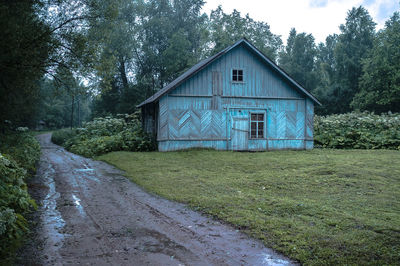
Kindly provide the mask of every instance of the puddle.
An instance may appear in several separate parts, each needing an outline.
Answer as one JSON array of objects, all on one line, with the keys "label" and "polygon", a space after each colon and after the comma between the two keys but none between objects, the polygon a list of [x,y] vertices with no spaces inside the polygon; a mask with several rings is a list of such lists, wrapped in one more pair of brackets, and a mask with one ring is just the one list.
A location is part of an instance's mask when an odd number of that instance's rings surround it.
[{"label": "puddle", "polygon": [[60,212],[57,209],[57,200],[61,195],[56,191],[54,179],[55,171],[53,167],[50,164],[44,175],[45,183],[49,189],[47,194],[45,198],[42,203],[42,219],[43,227],[48,237],[46,240],[46,247],[50,252],[54,253],[53,256],[57,255],[59,258],[58,250],[62,245],[64,238],[64,234],[61,232],[65,225],[65,222],[62,217]]},{"label": "puddle", "polygon": [[75,205],[82,216],[86,216],[86,214],[81,204],[80,203],[81,201],[76,195],[72,194],[72,196],[74,204]]},{"label": "puddle", "polygon": [[262,254],[262,263],[261,265],[281,266],[286,265],[290,265],[292,264],[288,261],[283,259],[277,258],[269,254]]},{"label": "puddle", "polygon": [[96,182],[99,183],[100,183],[99,179],[95,176],[95,169],[89,168],[87,164],[85,162],[84,165],[85,168],[78,169],[74,169],[74,172],[80,173],[84,173],[81,176]]},{"label": "puddle", "polygon": [[92,172],[95,170],[93,169],[77,169],[74,171],[81,172]]}]

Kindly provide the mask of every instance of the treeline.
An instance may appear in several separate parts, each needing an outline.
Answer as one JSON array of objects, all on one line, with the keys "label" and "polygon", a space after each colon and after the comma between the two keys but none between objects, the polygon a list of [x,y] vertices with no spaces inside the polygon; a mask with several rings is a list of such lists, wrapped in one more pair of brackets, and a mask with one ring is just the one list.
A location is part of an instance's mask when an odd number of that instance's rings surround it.
[{"label": "treeline", "polygon": [[[400,112],[400,14],[395,12],[381,31],[376,31],[376,24],[363,6],[349,10],[344,24],[340,25],[340,33],[329,35],[325,42],[317,44],[312,35],[292,29],[285,47],[279,35],[271,33],[268,23],[253,20],[248,15],[244,16],[235,10],[231,14],[225,13],[220,6],[208,15],[201,12],[204,0],[112,0],[108,1],[92,0],[52,0],[48,1],[28,0],[22,1],[0,1],[0,28],[3,35],[1,46],[0,65],[2,69],[0,73],[0,121],[10,120],[19,125],[37,124],[39,120],[55,126],[78,125],[82,119],[120,113],[134,113],[136,105],[169,83],[194,64],[245,37],[315,95],[324,104],[316,109],[317,114],[345,113],[354,110],[379,112]],[[54,94],[60,103],[54,109]]]},{"label": "treeline", "polygon": [[[355,110],[379,112],[400,112],[400,96],[398,76],[400,72],[400,22],[399,13],[394,13],[383,30],[377,32],[375,23],[365,8],[361,6],[348,11],[345,23],[339,26],[340,34],[329,35],[324,43],[316,44],[312,34],[298,33],[294,27],[291,31],[285,47],[279,36],[272,33],[267,23],[255,21],[247,15],[243,17],[236,9],[230,14],[224,13],[221,7],[211,12],[209,17],[200,13],[203,1],[150,1],[140,6],[130,4],[131,12],[125,12],[127,6],[121,6],[120,14],[130,14],[114,18],[115,29],[123,32],[109,37],[117,43],[121,35],[129,38],[122,43],[104,50],[119,58],[114,68],[110,90],[105,90],[95,102],[93,111],[95,115],[131,112],[135,105],[148,97],[174,79],[196,62],[221,50],[244,36],[315,95],[324,104],[315,110],[319,114],[345,113]],[[135,21],[131,25],[135,32],[128,32],[118,25],[129,25],[131,21]],[[126,74],[132,73],[131,80]],[[182,13],[182,9],[191,11]]]}]

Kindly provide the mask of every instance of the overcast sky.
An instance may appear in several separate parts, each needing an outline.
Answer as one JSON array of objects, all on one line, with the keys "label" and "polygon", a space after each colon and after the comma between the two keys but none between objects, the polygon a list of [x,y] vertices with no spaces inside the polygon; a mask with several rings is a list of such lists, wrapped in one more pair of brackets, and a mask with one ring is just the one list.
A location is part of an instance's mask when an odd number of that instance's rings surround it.
[{"label": "overcast sky", "polygon": [[362,5],[367,9],[374,20],[377,24],[378,29],[382,28],[386,20],[391,17],[394,11],[399,11],[400,7],[399,0],[205,0],[206,2],[202,10],[207,13],[221,5],[225,13],[230,13],[236,8],[243,16],[248,13],[252,19],[266,22],[270,25],[272,33],[280,35],[285,44],[291,27],[295,27],[298,32],[312,33],[317,43],[325,41],[326,36],[333,33],[339,33],[339,25],[344,23],[348,9]]}]

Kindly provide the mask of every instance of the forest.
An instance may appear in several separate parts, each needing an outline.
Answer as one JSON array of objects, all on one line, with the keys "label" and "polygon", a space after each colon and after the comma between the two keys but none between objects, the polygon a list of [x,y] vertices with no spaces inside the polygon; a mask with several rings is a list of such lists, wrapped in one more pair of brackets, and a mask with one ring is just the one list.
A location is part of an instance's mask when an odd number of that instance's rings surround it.
[{"label": "forest", "polygon": [[225,13],[221,6],[207,14],[202,13],[203,0],[151,0],[147,1],[117,0],[108,1],[90,0],[27,0],[23,1],[0,1],[0,25],[2,34],[0,62],[0,126],[3,130],[11,125],[38,128],[76,127],[93,118],[124,113],[134,113],[138,104],[173,80],[197,62],[212,55],[240,39],[245,37],[320,100],[323,104],[315,110],[318,115],[340,114],[355,111],[367,111],[377,113],[400,112],[400,16],[397,11],[387,20],[383,29],[377,31],[376,24],[366,9],[361,6],[348,10],[346,20],[339,27],[341,33],[329,35],[323,43],[316,43],[312,34],[297,31],[294,24],[285,45],[280,36],[273,33],[266,22],[257,21],[235,10],[231,13]]}]

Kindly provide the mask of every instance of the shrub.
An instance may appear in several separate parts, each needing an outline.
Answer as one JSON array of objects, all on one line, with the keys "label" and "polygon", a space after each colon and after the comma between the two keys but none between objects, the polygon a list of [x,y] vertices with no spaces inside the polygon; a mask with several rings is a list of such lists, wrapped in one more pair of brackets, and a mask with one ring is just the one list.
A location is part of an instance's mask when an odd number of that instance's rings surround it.
[{"label": "shrub", "polygon": [[[67,133],[57,131],[52,134],[56,135],[55,139],[58,143],[52,140],[54,143],[63,145],[64,147],[72,152],[88,157],[92,157],[114,151],[119,151],[123,150],[128,151],[149,151],[155,149],[155,142],[151,136],[143,132],[137,113],[130,115],[126,114],[118,115],[114,117],[97,118],[90,122],[85,123],[82,128],[79,128],[73,131],[74,133],[68,135]],[[62,139],[62,141],[58,141],[58,139]]]},{"label": "shrub", "polygon": [[391,114],[391,113],[379,115],[367,112],[351,112],[353,113],[325,116],[316,116],[314,122],[315,135],[314,139],[317,147],[336,148],[376,149],[400,149],[400,114]]},{"label": "shrub", "polygon": [[69,139],[73,137],[77,134],[77,131],[73,129],[74,130],[66,129],[59,129],[61,130],[54,131],[52,134],[51,141],[56,144],[58,145],[62,145]]},{"label": "shrub", "polygon": [[39,144],[34,137],[26,132],[26,130],[18,130],[10,134],[0,136],[0,221],[0,257],[10,256],[21,239],[28,230],[27,225],[26,215],[32,208],[36,208],[36,205],[27,192],[27,186],[25,181],[29,176],[35,172],[36,163],[40,155],[40,148]]}]

